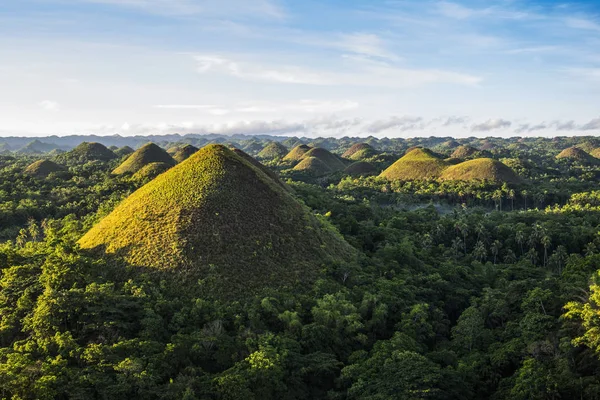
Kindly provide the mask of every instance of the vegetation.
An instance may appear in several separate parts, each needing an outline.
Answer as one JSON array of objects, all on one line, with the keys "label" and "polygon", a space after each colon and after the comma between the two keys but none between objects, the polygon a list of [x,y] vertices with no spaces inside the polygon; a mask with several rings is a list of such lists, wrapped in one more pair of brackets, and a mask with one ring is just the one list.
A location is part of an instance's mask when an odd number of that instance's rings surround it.
[{"label": "vegetation", "polygon": [[295,171],[301,171],[313,176],[317,177],[322,176],[329,174],[333,172],[331,168],[322,160],[316,157],[306,157],[292,169]]},{"label": "vegetation", "polygon": [[327,150],[323,148],[314,147],[304,154],[303,159],[310,158],[315,158],[319,160],[323,163],[332,171],[339,171],[345,169],[345,164],[338,157]]},{"label": "vegetation", "polygon": [[172,165],[162,162],[155,162],[147,164],[143,167],[132,176],[132,179],[141,182],[146,183],[162,173],[170,169]]},{"label": "vegetation", "polygon": [[[600,165],[555,157],[567,147],[591,151],[599,146],[597,137],[456,139],[458,144],[489,149],[492,160],[463,161],[453,166],[445,160],[455,146],[443,145],[452,138],[301,138],[179,135],[175,136],[93,138],[107,145],[138,147],[151,139],[162,148],[192,144],[203,149],[157,177],[112,173],[122,160],[69,160],[68,170],[39,177],[26,172],[31,163],[47,161],[49,154],[18,153],[31,139],[6,138],[7,153],[0,156],[0,399],[312,399],[335,400],[368,399],[600,399],[600,215]],[[417,179],[401,180],[351,174],[350,168],[320,176],[291,168],[296,163],[276,158],[260,163],[252,157],[273,140],[291,146],[306,142],[339,156],[356,143],[368,143],[380,152],[367,161],[377,171],[387,170],[409,147],[408,159],[447,164],[439,176],[459,172],[470,180]],[[86,138],[50,137],[39,140],[70,150]],[[470,177],[518,174],[519,181]],[[225,148],[233,141],[246,151]]]},{"label": "vegetation", "polygon": [[575,161],[584,164],[595,164],[599,162],[598,160],[589,154],[585,151],[577,147],[570,147],[565,149],[559,153],[556,157],[558,159],[565,159]]},{"label": "vegetation", "polygon": [[176,161],[164,150],[155,144],[153,143],[148,143],[137,150],[128,157],[118,167],[113,170],[113,174],[117,175],[128,174],[133,174],[139,171],[144,167],[152,163],[164,163],[172,166],[176,164]]},{"label": "vegetation", "polygon": [[133,149],[129,146],[124,146],[120,148],[117,148],[114,152],[117,156],[122,157],[132,154],[135,150]]}]

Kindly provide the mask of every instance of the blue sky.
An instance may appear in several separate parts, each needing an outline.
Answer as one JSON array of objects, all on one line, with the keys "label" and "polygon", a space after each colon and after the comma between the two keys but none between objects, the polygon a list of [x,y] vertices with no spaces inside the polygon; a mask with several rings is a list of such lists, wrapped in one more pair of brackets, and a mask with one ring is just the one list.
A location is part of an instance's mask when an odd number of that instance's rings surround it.
[{"label": "blue sky", "polygon": [[402,137],[440,135],[466,136],[585,135],[600,133],[600,6],[597,1],[575,2],[501,0],[496,1],[306,0],[2,0],[0,10],[0,135],[23,134],[31,135],[88,133],[125,135],[180,132],[257,133],[341,136],[348,135]]}]

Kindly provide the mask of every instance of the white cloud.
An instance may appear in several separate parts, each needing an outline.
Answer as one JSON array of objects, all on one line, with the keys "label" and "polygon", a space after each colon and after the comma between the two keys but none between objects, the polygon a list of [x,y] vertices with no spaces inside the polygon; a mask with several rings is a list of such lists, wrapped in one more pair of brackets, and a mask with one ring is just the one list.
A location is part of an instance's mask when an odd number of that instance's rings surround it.
[{"label": "white cloud", "polygon": [[393,60],[398,60],[399,57],[387,50],[383,39],[378,35],[371,33],[354,33],[350,34],[342,34],[340,40],[336,41],[336,46],[338,46],[344,50],[357,54]]},{"label": "white cloud", "polygon": [[359,106],[358,102],[347,100],[336,101],[332,100],[317,100],[305,99],[300,101],[290,102],[269,102],[265,101],[253,102],[248,102],[226,105],[186,105],[182,104],[162,105],[156,105],[155,108],[170,110],[192,110],[203,111],[216,116],[231,114],[232,112],[243,113],[262,113],[269,114],[287,112],[316,113],[331,113],[355,109]]},{"label": "white cloud", "polygon": [[502,119],[491,119],[482,123],[473,125],[470,129],[474,132],[484,132],[504,128],[509,128],[512,124],[510,121]]},{"label": "white cloud", "polygon": [[565,19],[565,23],[568,27],[578,29],[595,31],[600,32],[600,24],[596,23],[596,22],[589,19],[572,17],[570,17]]},{"label": "white cloud", "polygon": [[395,116],[388,119],[375,121],[366,126],[365,128],[368,132],[373,133],[378,133],[392,129],[395,129],[401,131],[415,130],[424,128],[423,118],[419,117],[409,116],[403,116],[401,117]]},{"label": "white cloud", "polygon": [[61,107],[59,103],[55,101],[48,100],[44,100],[37,104],[43,109],[49,111],[59,111]]},{"label": "white cloud", "polygon": [[218,106],[212,105],[188,105],[172,104],[169,104],[165,105],[157,105],[153,106],[156,108],[165,109],[174,109],[193,110],[198,110],[211,109],[216,107]]},{"label": "white cloud", "polygon": [[447,83],[476,86],[483,78],[472,75],[436,69],[417,69],[401,68],[388,63],[376,62],[358,57],[350,58],[351,64],[346,66],[346,71],[315,70],[299,66],[279,65],[271,65],[267,66],[250,62],[239,61],[216,55],[197,55],[193,57],[198,62],[197,71],[202,74],[213,73],[224,74],[247,80],[292,84],[319,85],[365,86],[380,87],[406,87],[437,83]]}]

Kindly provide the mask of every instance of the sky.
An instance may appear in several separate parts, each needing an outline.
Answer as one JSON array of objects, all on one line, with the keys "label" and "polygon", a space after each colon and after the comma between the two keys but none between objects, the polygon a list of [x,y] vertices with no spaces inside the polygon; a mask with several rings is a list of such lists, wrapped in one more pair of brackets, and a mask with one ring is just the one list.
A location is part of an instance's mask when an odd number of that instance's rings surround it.
[{"label": "sky", "polygon": [[123,135],[182,133],[267,134],[306,136],[372,136],[385,137],[448,136],[520,136],[595,135],[600,134],[600,1],[433,0],[0,0],[0,136],[28,136],[84,134]]}]

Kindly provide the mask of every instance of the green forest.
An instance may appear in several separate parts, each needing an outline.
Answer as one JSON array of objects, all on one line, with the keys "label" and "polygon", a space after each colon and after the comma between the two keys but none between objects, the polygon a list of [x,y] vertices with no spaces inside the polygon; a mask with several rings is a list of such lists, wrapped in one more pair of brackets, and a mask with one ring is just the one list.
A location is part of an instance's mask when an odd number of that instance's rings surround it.
[{"label": "green forest", "polygon": [[108,138],[77,144],[45,138],[23,143],[23,139],[0,138],[0,336],[0,399],[160,399],[267,400],[326,399],[330,400],[439,399],[600,399],[600,137],[516,138],[322,138],[174,135],[158,137]]}]

